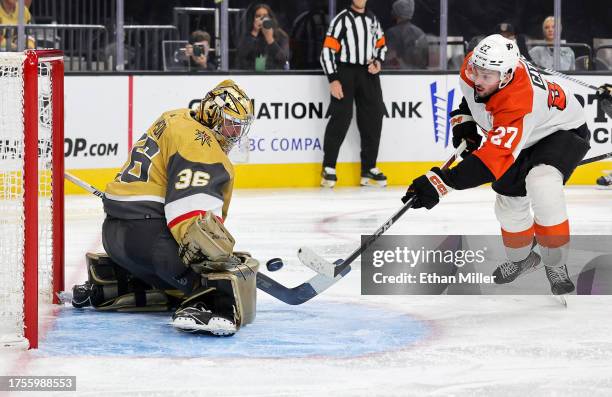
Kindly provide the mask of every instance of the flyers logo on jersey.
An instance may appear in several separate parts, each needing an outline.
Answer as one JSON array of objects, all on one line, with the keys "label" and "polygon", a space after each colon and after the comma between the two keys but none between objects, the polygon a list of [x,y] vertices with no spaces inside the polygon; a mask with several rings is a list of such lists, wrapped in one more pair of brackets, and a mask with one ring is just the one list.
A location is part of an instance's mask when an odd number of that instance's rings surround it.
[{"label": "flyers logo on jersey", "polygon": [[567,102],[566,94],[563,90],[559,85],[555,83],[547,82],[548,88],[548,108],[554,107],[562,111],[566,108]]}]

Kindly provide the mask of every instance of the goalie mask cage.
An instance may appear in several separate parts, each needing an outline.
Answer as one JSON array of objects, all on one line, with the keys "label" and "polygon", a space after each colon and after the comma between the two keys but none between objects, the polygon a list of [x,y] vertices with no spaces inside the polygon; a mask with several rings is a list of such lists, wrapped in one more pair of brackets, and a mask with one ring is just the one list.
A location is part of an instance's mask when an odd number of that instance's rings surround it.
[{"label": "goalie mask cage", "polygon": [[63,54],[60,50],[29,50],[23,53],[0,53],[0,346],[18,346],[36,348],[38,344],[38,319],[39,303],[58,302],[57,292],[63,290],[64,241],[63,156],[63,77],[64,73]]}]

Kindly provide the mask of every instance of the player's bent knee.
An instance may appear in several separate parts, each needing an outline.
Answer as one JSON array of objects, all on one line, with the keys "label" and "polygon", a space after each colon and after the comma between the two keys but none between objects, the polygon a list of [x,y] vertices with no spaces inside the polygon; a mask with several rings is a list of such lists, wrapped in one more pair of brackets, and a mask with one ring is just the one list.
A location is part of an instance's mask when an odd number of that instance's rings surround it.
[{"label": "player's bent knee", "polygon": [[563,174],[556,168],[549,165],[541,164],[531,169],[526,178],[526,189],[531,201],[532,206],[536,223],[545,226],[559,224],[567,220],[566,204],[563,189]]}]

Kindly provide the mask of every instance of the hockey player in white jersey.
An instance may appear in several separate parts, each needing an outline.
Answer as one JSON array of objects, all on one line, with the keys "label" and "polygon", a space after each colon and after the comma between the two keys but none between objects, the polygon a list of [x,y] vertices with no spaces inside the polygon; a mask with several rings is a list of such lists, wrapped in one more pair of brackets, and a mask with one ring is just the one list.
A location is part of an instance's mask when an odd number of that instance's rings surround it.
[{"label": "hockey player in white jersey", "polygon": [[[456,148],[462,139],[469,143],[462,162],[452,169],[442,170],[436,167],[413,181],[402,201],[415,197],[415,208],[424,207],[431,210],[443,196],[455,189],[467,189],[491,182],[496,194],[495,213],[499,222],[508,260],[494,271],[495,283],[509,283],[524,273],[537,269],[543,263],[553,294],[571,293],[575,287],[568,274],[566,264],[570,233],[563,186],[589,149],[590,132],[587,128],[583,109],[572,93],[555,81],[543,78],[535,68],[522,59],[515,43],[499,35],[491,35],[482,40],[466,57],[461,68],[460,83],[464,97],[458,109],[452,112],[453,143]],[[540,247],[540,255],[533,250],[534,237]],[[479,127],[485,137],[483,146]]]}]

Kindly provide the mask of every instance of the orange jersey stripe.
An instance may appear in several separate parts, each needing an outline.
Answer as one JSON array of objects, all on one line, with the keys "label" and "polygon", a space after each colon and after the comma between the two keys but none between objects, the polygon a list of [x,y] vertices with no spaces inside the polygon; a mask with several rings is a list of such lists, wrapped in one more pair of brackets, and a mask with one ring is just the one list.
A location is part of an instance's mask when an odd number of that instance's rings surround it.
[{"label": "orange jersey stripe", "polygon": [[385,46],[386,44],[385,36],[384,36],[377,40],[377,41],[375,45],[375,48],[379,48]]},{"label": "orange jersey stripe", "polygon": [[545,226],[534,224],[536,238],[539,244],[545,247],[552,248],[557,248],[567,244],[570,240],[569,220],[567,220],[559,224],[550,226]]},{"label": "orange jersey stripe", "polygon": [[502,238],[505,247],[512,248],[522,248],[531,245],[533,240],[534,234],[534,227],[533,224],[530,228],[519,232],[509,232],[501,228]]},{"label": "orange jersey stripe", "polygon": [[335,38],[331,36],[327,36],[324,41],[323,46],[324,47],[329,48],[335,51],[335,52],[339,52],[341,48],[341,45],[339,41]]}]

